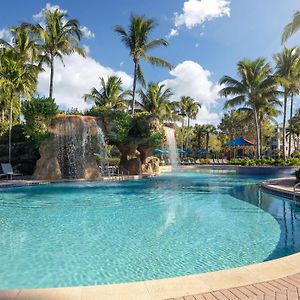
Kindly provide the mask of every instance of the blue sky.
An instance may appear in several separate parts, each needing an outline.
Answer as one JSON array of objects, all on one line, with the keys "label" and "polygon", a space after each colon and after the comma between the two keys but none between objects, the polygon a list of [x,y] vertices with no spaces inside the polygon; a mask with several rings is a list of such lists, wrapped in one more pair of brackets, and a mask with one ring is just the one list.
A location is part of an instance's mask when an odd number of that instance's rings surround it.
[{"label": "blue sky", "polygon": [[[218,80],[225,74],[236,76],[235,65],[240,59],[247,58],[254,59],[259,56],[263,56],[271,60],[273,53],[281,50],[280,38],[283,27],[289,22],[295,10],[300,9],[299,0],[201,0],[163,0],[159,1],[133,0],[98,1],[94,0],[78,1],[65,0],[52,2],[32,0],[22,1],[12,0],[1,3],[0,34],[4,35],[8,27],[23,21],[33,22],[33,16],[39,13],[47,4],[51,7],[57,5],[60,9],[68,11],[69,17],[79,19],[81,24],[90,30],[90,37],[82,39],[82,44],[87,46],[89,50],[89,56],[85,61],[77,56],[66,58],[66,69],[57,62],[54,95],[58,103],[63,107],[77,106],[83,109],[87,106],[80,97],[92,87],[97,85],[99,76],[106,76],[112,73],[116,73],[122,77],[125,85],[130,86],[133,66],[127,50],[122,45],[119,38],[112,30],[115,25],[127,26],[131,14],[142,14],[155,19],[158,25],[153,32],[153,37],[166,37],[173,28],[178,34],[169,38],[170,45],[166,48],[156,50],[152,53],[167,59],[177,68],[170,74],[168,70],[145,65],[143,67],[147,81],[159,81],[174,89],[176,97],[188,92],[204,106],[197,119],[197,122],[211,122],[216,123],[221,117],[223,102],[217,98]],[[39,90],[40,94],[47,94],[48,71],[40,77]],[[288,46],[296,45],[300,38],[300,33],[289,40]]]}]

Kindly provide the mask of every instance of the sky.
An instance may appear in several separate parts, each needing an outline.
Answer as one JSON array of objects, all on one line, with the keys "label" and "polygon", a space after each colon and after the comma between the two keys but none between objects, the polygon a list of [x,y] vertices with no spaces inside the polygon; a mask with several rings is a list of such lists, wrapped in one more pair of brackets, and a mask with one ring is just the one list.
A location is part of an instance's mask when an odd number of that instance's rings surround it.
[{"label": "sky", "polygon": [[[117,0],[113,1],[97,0],[76,1],[72,0],[57,1],[21,0],[1,1],[0,21],[0,38],[10,39],[8,28],[23,21],[32,22],[41,22],[41,15],[45,7],[52,9],[58,8],[68,13],[68,17],[79,19],[84,35],[81,44],[87,51],[87,57],[83,58],[75,54],[64,58],[64,67],[58,60],[55,64],[54,97],[62,109],[77,107],[82,111],[92,105],[83,101],[82,95],[90,91],[92,87],[100,88],[100,78],[115,74],[121,77],[125,88],[130,88],[132,84],[133,64],[128,51],[121,42],[119,37],[113,30],[116,24],[127,28],[131,14],[144,15],[155,20],[157,25],[152,33],[151,38],[167,38],[170,46],[152,50],[152,54],[168,60],[175,68],[171,70],[141,64],[147,81],[161,82],[173,90],[175,100],[184,95],[192,97],[202,105],[195,122],[200,124],[207,123],[217,124],[222,119],[224,100],[217,97],[220,86],[218,82],[223,75],[236,76],[236,63],[243,58],[253,59],[262,56],[267,58],[273,65],[272,54],[281,51],[280,37],[284,26],[291,21],[293,13],[300,8],[300,0],[151,0]],[[46,71],[39,76],[38,91],[39,95],[47,95],[49,87],[49,70],[45,67]],[[295,35],[288,41],[287,46],[294,46],[299,43],[300,33]],[[300,107],[300,99],[296,99],[296,107]]]}]

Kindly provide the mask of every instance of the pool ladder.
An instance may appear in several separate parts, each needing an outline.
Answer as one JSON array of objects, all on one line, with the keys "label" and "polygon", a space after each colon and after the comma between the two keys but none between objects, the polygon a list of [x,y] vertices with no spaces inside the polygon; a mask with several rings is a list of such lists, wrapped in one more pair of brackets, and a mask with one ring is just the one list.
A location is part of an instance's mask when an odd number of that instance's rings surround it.
[{"label": "pool ladder", "polygon": [[299,185],[300,187],[300,182],[299,182],[295,184],[293,188],[293,201],[296,201],[296,193],[297,195],[296,189]]}]

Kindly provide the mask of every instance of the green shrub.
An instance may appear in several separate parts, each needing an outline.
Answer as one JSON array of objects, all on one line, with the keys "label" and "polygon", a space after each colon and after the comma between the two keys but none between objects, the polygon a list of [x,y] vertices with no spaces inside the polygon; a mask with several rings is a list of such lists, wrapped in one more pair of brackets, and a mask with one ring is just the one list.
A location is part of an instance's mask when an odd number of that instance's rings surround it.
[{"label": "green shrub", "polygon": [[38,143],[41,143],[44,139],[48,137],[47,127],[49,123],[59,112],[58,107],[53,99],[44,97],[37,97],[30,100],[25,100],[22,104],[22,112],[26,121],[26,125],[24,129],[27,136]]},{"label": "green shrub", "polygon": [[296,177],[297,181],[300,181],[300,169],[296,170],[298,171],[294,171],[296,172],[294,173]]}]

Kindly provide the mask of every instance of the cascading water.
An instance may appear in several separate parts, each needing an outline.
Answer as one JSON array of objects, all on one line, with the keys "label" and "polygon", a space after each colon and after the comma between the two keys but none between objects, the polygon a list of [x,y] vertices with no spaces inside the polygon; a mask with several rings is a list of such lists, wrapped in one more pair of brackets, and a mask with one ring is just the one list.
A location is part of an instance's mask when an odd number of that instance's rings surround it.
[{"label": "cascading water", "polygon": [[172,168],[172,172],[176,172],[178,169],[178,159],[177,146],[175,134],[175,130],[173,128],[167,127],[165,126],[164,128],[167,141],[167,144],[169,152],[169,157],[171,164]]},{"label": "cascading water", "polygon": [[105,160],[107,157],[107,149],[103,132],[101,128],[97,123],[96,118],[77,116],[65,116],[65,117],[57,120],[53,125],[52,131],[54,134],[54,140],[56,144],[57,157],[61,172],[63,178],[86,178],[87,169],[92,169],[97,170],[97,166],[95,157],[95,153],[99,154]]}]

